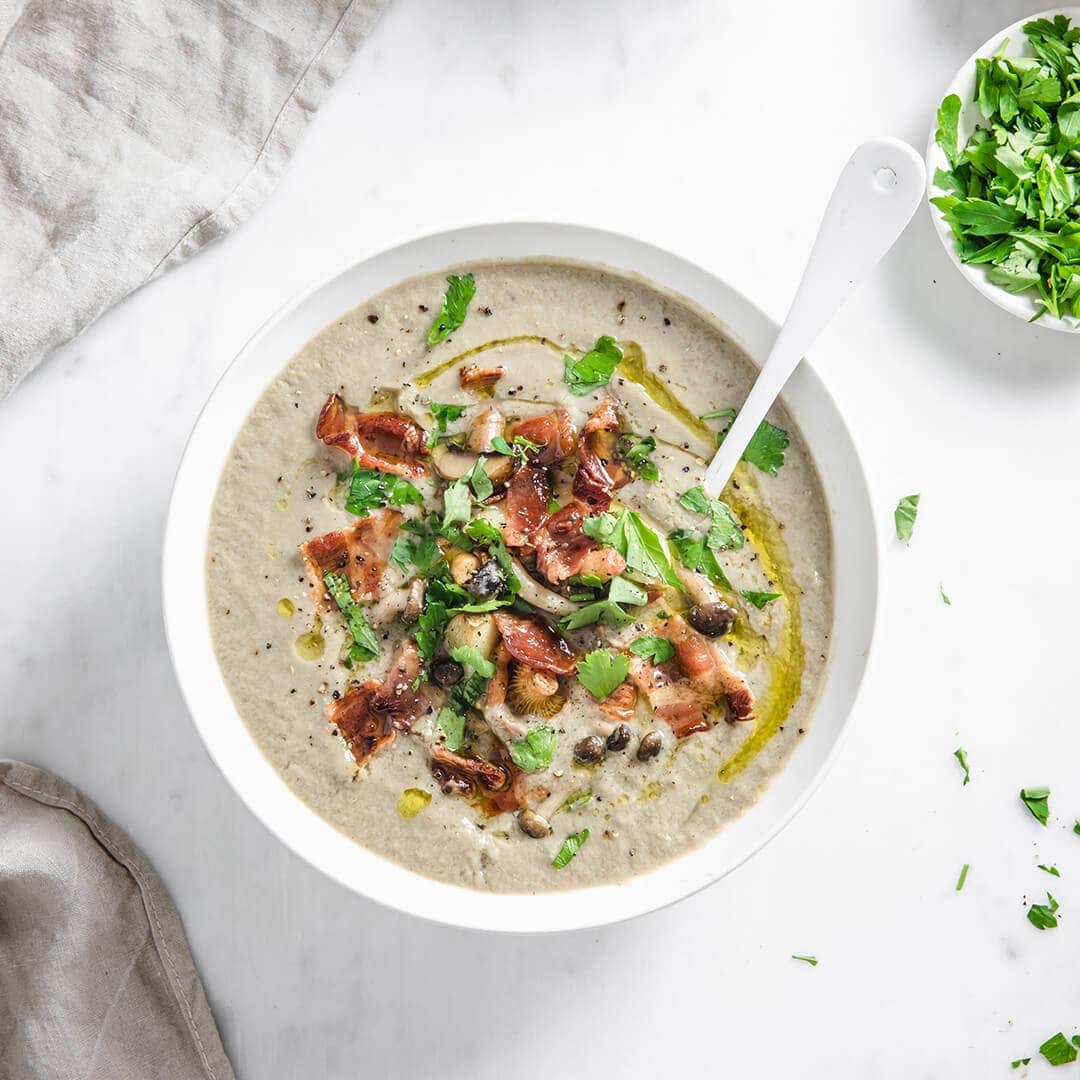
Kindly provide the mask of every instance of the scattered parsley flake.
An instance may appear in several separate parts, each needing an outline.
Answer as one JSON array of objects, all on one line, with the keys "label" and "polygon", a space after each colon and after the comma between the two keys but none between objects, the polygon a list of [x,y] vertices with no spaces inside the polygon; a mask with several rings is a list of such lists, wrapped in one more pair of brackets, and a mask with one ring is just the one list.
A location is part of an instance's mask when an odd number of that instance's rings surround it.
[{"label": "scattered parsley flake", "polygon": [[944,590],[943,586],[939,584],[939,593],[942,601],[945,605],[951,606],[951,600]]},{"label": "scattered parsley flake", "polygon": [[742,456],[744,461],[754,465],[762,471],[772,476],[776,476],[779,469],[783,466],[785,461],[784,452],[790,444],[790,438],[787,432],[763,420],[751,438]]},{"label": "scattered parsley flake", "polygon": [[546,768],[551,764],[557,744],[557,734],[550,726],[542,725],[529,730],[525,737],[513,743],[510,749],[511,758],[518,766],[528,772],[534,772]]},{"label": "scattered parsley flake", "polygon": [[444,505],[443,527],[456,522],[468,522],[471,514],[472,500],[470,492],[469,480],[467,476],[456,480],[446,488],[443,495]]},{"label": "scattered parsley flake", "polygon": [[1056,866],[1044,864],[1038,864],[1038,868],[1049,874],[1060,878],[1061,876],[1060,872]]},{"label": "scattered parsley flake", "polygon": [[607,598],[610,602],[625,605],[640,606],[646,604],[648,600],[648,595],[646,591],[633,581],[620,576],[613,579],[610,584]]},{"label": "scattered parsley flake", "polygon": [[398,476],[363,467],[354,458],[349,476],[344,508],[354,516],[367,517],[371,510],[386,506],[419,505],[423,503],[423,495],[411,482]]},{"label": "scattered parsley flake", "polygon": [[795,960],[803,962],[815,967],[818,965],[819,961],[815,956],[809,955],[804,955],[792,954],[791,958]]},{"label": "scattered parsley flake", "polygon": [[447,277],[447,289],[443,297],[441,310],[428,332],[427,343],[429,348],[443,341],[465,322],[469,305],[476,293],[476,282],[472,272],[461,276],[451,275]]},{"label": "scattered parsley flake", "polygon": [[484,656],[476,645],[461,645],[450,650],[450,657],[461,664],[466,664],[483,677],[490,678],[495,674],[495,664]]},{"label": "scattered parsley flake", "polygon": [[744,590],[740,593],[746,600],[759,610],[763,609],[771,602],[779,598],[781,594],[769,592],[759,592],[751,590]]},{"label": "scattered parsley flake", "polygon": [[630,651],[636,655],[650,659],[653,664],[659,664],[671,659],[675,654],[674,646],[668,639],[653,635],[642,635],[632,641],[629,646]]},{"label": "scattered parsley flake", "polygon": [[590,831],[586,827],[577,833],[568,835],[559,851],[552,860],[552,866],[556,869],[562,869],[575,857],[589,837]]},{"label": "scattered parsley flake", "polygon": [[593,799],[593,793],[589,790],[583,790],[570,793],[555,812],[571,812],[583,808]]},{"label": "scattered parsley flake", "polygon": [[1030,812],[1043,826],[1047,826],[1048,816],[1048,800],[1050,789],[1044,786],[1020,789],[1020,798]]},{"label": "scattered parsley flake", "polygon": [[482,502],[492,495],[494,488],[491,480],[484,468],[484,461],[479,457],[467,477],[477,501]]},{"label": "scattered parsley flake", "polygon": [[353,598],[347,578],[343,575],[328,570],[323,576],[324,585],[343,615],[347,629],[352,639],[349,655],[350,662],[368,662],[379,655],[379,642],[361,607]]},{"label": "scattered parsley flake", "polygon": [[1047,892],[1048,904],[1031,904],[1027,912],[1027,919],[1032,925],[1041,930],[1055,928],[1059,925],[1056,914],[1060,906],[1054,897]]},{"label": "scattered parsley flake", "polygon": [[711,582],[722,588],[730,590],[732,586],[712,549],[708,547],[706,536],[696,536],[684,530],[676,530],[667,537],[678,559],[689,570],[705,574]]},{"label": "scattered parsley flake", "polygon": [[707,546],[714,551],[730,549],[735,550],[744,547],[745,539],[730,507],[721,500],[709,498],[700,484],[684,492],[679,501],[684,508],[693,512],[709,515],[711,521],[706,540]]},{"label": "scattered parsley flake", "polygon": [[952,754],[958,761],[964,773],[963,782],[964,787],[970,782],[970,772],[969,763],[966,750],[962,747],[958,747]]},{"label": "scattered parsley flake", "polygon": [[587,654],[577,665],[578,678],[597,701],[604,701],[626,678],[629,671],[629,664],[625,656],[619,653],[613,653],[607,649],[597,649]]},{"label": "scattered parsley flake", "polygon": [[901,498],[896,508],[894,515],[895,530],[897,539],[903,542],[910,542],[917,514],[920,496],[916,494]]},{"label": "scattered parsley flake", "polygon": [[955,891],[959,892],[963,889],[970,869],[969,864],[965,863],[962,867],[960,874],[955,887]]},{"label": "scattered parsley flake", "polygon": [[1073,1062],[1077,1060],[1076,1038],[1075,1036],[1072,1043],[1064,1036],[1063,1032],[1059,1032],[1048,1039],[1039,1047],[1039,1051],[1051,1066],[1056,1066]]},{"label": "scattered parsley flake", "polygon": [[564,359],[564,380],[570,392],[576,396],[584,396],[607,385],[623,355],[614,338],[605,335],[598,338],[592,349],[577,360],[567,355]]},{"label": "scattered parsley flake", "polygon": [[1011,1061],[1011,1068],[1016,1069],[1023,1065],[1026,1065],[1030,1063],[1030,1057],[1026,1057]]},{"label": "scattered parsley flake", "polygon": [[437,718],[437,725],[444,735],[446,748],[457,753],[461,748],[464,740],[465,716],[450,708],[445,706],[440,711]]}]

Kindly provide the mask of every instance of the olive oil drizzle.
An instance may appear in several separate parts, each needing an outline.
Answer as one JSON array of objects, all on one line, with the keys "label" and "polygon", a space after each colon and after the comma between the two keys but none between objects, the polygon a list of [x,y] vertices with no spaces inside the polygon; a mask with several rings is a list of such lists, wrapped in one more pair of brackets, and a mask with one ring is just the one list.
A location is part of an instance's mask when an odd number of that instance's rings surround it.
[{"label": "olive oil drizzle", "polygon": [[547,348],[560,355],[567,351],[564,347],[543,335],[518,335],[511,337],[491,340],[452,357],[424,371],[412,379],[413,384],[420,389],[426,388],[439,376],[457,365],[474,356],[495,348],[521,344],[536,344]]}]

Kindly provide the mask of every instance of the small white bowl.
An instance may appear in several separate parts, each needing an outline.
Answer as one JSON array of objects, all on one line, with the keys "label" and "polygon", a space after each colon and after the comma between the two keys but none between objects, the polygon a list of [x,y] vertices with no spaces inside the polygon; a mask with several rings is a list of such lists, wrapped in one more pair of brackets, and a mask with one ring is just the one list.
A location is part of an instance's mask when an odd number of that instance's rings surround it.
[{"label": "small white bowl", "polygon": [[[1080,6],[1052,9],[1025,17],[994,35],[969,57],[936,104],[954,92],[962,102],[958,126],[958,143],[962,147],[974,129],[985,122],[974,99],[976,59],[993,56],[1004,39],[1008,38],[1007,56],[1033,56],[1023,29],[1024,24],[1039,18],[1051,19],[1058,14],[1067,15],[1074,25],[1080,25]],[[952,262],[975,288],[999,307],[1028,322],[1042,310],[1036,303],[1032,293],[1014,294],[988,281],[984,266],[963,263],[957,252],[952,232],[938,208],[928,203],[931,215],[942,243]],[[948,170],[948,161],[934,139],[937,125],[935,109],[935,120],[930,132],[927,154],[928,197],[950,194],[933,183],[936,168]],[[1070,317],[1063,320],[1044,313],[1034,326],[1072,333],[1080,332],[1080,322]]]},{"label": "small white bowl", "polygon": [[195,425],[178,470],[168,514],[163,555],[163,606],[168,642],[181,689],[209,753],[249,809],[294,852],[351,889],[381,903],[436,922],[476,929],[525,932],[564,931],[617,922],[677,901],[710,884],[750,857],[790,821],[822,779],[851,711],[865,670],[878,605],[879,549],[872,508],[861,464],[839,411],[812,368],[803,362],[788,384],[783,397],[817,462],[828,503],[834,543],[834,621],[827,679],[806,736],[753,808],[696,849],[650,873],[620,883],[539,895],[482,893],[423,877],[377,855],[344,836],[297,797],[262,754],[235,709],[216,660],[210,633],[206,588],[207,528],[218,480],[236,434],[268,382],[310,338],[345,311],[404,278],[471,259],[549,256],[585,260],[635,272],[686,296],[717,315],[752,357],[766,357],[778,327],[740,294],[704,270],[658,248],[618,234],[572,225],[518,223],[474,226],[424,237],[362,260],[287,305],[257,332],[223,375]]}]

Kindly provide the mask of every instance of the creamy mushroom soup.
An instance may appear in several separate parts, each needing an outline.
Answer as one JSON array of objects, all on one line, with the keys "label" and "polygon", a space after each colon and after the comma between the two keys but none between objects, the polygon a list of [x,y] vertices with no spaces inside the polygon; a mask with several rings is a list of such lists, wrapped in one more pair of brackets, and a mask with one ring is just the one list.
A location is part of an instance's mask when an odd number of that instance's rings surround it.
[{"label": "creamy mushroom soup", "polygon": [[804,737],[824,675],[831,621],[830,534],[822,487],[794,423],[779,406],[759,430],[721,500],[699,487],[705,466],[751,384],[755,368],[717,321],[690,302],[635,276],[587,264],[540,259],[481,262],[411,278],[358,305],[311,340],[267,387],[237,437],[216,493],[208,540],[209,603],[216,653],[238,711],[263,752],[295,793],[347,837],[423,875],[481,890],[535,892],[618,882],[687,852],[747,810]]}]

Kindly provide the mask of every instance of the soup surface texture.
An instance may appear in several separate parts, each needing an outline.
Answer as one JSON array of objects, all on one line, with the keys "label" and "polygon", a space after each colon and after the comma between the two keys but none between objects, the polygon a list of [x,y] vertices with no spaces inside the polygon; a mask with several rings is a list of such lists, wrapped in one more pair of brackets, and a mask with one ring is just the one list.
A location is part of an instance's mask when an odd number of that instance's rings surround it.
[{"label": "soup surface texture", "polygon": [[207,573],[212,632],[220,666],[238,711],[263,753],[302,800],[354,841],[421,874],[479,890],[537,892],[624,881],[694,848],[750,807],[804,737],[826,669],[831,616],[830,518],[819,479],[792,419],[777,406],[719,501],[708,499],[698,486],[710,455],[750,386],[756,369],[719,323],[692,303],[633,275],[589,264],[541,259],[473,263],[408,279],[347,312],[308,343],[267,387],[238,434],[219,483],[209,528]]}]

